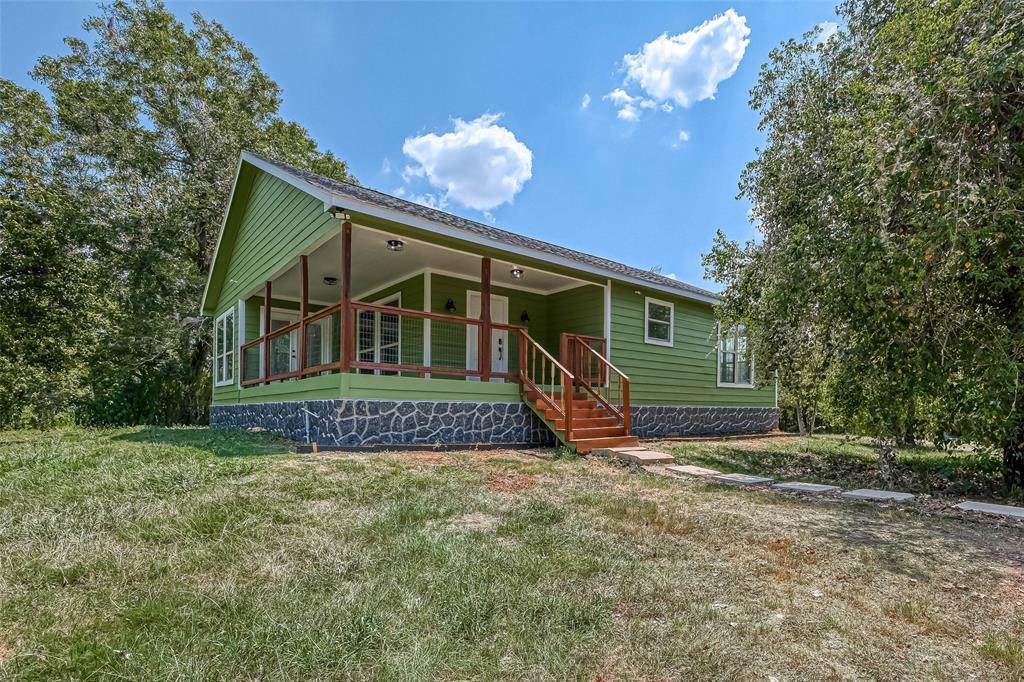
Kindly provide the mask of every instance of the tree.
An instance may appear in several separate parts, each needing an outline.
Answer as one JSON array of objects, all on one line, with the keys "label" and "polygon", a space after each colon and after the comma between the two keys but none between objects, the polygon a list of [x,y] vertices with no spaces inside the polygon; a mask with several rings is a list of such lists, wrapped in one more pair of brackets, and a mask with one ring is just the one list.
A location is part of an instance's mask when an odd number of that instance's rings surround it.
[{"label": "tree", "polygon": [[785,350],[807,345],[810,362],[801,355],[792,364],[818,375],[830,414],[845,427],[877,437],[881,454],[891,455],[896,438],[912,436],[922,422],[1001,450],[1008,466],[1024,472],[1024,226],[1024,100],[1023,5],[992,0],[850,0],[839,7],[846,28],[825,42],[812,33],[774,49],[751,95],[751,105],[761,113],[766,143],[741,176],[741,195],[752,201],[761,239],[741,246],[720,238],[706,260],[709,272],[727,285],[721,313],[726,320],[745,319],[762,369],[786,368]]},{"label": "tree", "polygon": [[41,95],[0,79],[0,285],[0,425],[23,427],[49,426],[69,412],[88,394],[82,381],[86,371],[84,356],[95,345],[102,302],[99,269],[93,254],[90,224],[90,188],[53,126],[52,113]]},{"label": "tree", "polygon": [[109,327],[90,356],[86,381],[93,389],[81,415],[90,422],[202,422],[209,400],[209,324],[196,312],[241,150],[262,153],[340,179],[352,181],[344,162],[320,150],[303,127],[278,117],[282,91],[262,70],[254,54],[220,25],[195,13],[188,28],[159,2],[116,0],[83,24],[91,39],[66,38],[69,54],[41,59],[32,73],[53,95],[56,132],[99,188],[96,230],[102,237],[95,256],[109,273],[107,295],[117,303],[104,314]]}]

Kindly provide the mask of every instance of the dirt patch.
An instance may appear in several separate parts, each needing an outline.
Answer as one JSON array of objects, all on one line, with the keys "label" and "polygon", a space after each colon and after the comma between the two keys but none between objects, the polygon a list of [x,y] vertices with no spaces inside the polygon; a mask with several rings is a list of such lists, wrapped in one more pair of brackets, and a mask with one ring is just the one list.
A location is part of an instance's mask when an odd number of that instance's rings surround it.
[{"label": "dirt patch", "polygon": [[0,667],[15,656],[15,650],[14,646],[0,639]]},{"label": "dirt patch", "polygon": [[392,453],[393,457],[406,462],[434,465],[450,464],[452,460],[446,454],[438,452],[420,451],[401,451]]},{"label": "dirt patch", "polygon": [[449,525],[453,528],[459,529],[492,532],[498,524],[498,518],[481,512],[472,512],[453,519]]},{"label": "dirt patch", "polygon": [[525,491],[537,485],[539,479],[537,475],[514,473],[497,473],[489,476],[487,484],[488,488],[495,491],[512,493]]}]

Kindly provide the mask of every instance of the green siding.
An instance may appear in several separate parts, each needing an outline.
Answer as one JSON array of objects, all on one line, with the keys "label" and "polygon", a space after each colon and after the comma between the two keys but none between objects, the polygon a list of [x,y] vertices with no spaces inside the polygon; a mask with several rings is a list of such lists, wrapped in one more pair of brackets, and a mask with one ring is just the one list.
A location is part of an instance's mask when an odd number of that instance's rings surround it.
[{"label": "green siding", "polygon": [[[662,404],[740,406],[774,406],[774,385],[762,388],[720,388],[716,386],[716,323],[711,305],[670,296],[654,290],[643,290],[633,286],[613,283],[611,302],[611,361],[631,379],[631,401],[635,404]],[[645,295],[674,303],[673,347],[644,343],[644,301]]]},{"label": "green siding", "polygon": [[215,307],[221,310],[275,275],[312,243],[337,227],[337,221],[323,211],[323,202],[268,174],[259,172],[254,179],[232,243],[220,245],[231,249],[221,289]]},{"label": "green siding", "polygon": [[558,356],[561,333],[567,333],[604,337],[604,288],[592,285],[586,285],[547,296],[549,328],[546,347]]}]

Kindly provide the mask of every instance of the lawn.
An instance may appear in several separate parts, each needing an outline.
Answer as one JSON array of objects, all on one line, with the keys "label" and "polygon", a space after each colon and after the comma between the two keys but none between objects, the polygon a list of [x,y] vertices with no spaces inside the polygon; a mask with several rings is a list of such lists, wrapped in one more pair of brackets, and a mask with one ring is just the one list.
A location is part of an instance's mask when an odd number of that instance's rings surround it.
[{"label": "lawn", "polygon": [[672,480],[571,457],[547,460],[516,452],[298,455],[269,438],[186,429],[0,433],[0,678],[7,680],[102,679],[381,679],[789,680],[854,679],[1024,680],[1024,542],[1019,531],[866,507],[832,506],[690,480]]},{"label": "lawn", "polygon": [[845,489],[868,487],[890,489],[953,499],[967,498],[1024,505],[1024,490],[1007,489],[999,456],[963,448],[946,451],[927,446],[910,447],[899,450],[893,472],[894,480],[890,483],[883,480],[878,469],[878,457],[869,440],[835,436],[817,436],[813,438],[785,437],[706,441],[667,441],[657,444],[658,448],[672,454],[679,463],[693,464],[726,472],[760,474],[780,480],[797,480],[838,485]]}]

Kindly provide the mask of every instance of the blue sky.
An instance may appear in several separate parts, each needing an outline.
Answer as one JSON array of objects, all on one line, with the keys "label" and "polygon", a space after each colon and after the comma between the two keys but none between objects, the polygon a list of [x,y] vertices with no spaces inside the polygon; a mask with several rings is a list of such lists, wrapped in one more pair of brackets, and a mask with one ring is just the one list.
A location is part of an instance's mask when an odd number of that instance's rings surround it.
[{"label": "blue sky", "polygon": [[[364,185],[434,204],[461,215],[640,267],[654,267],[692,283],[705,285],[700,259],[718,227],[739,240],[753,236],[744,202],[736,200],[738,175],[762,139],[746,100],[771,48],[835,18],[832,2],[682,3],[470,3],[235,2],[168,3],[183,20],[194,10],[219,21],[254,50],[264,68],[284,89],[283,115],[306,126],[320,145],[344,158]],[[62,52],[64,35],[83,35],[80,22],[97,10],[92,2],[0,2],[0,76],[35,88],[27,73],[40,55]]]}]

